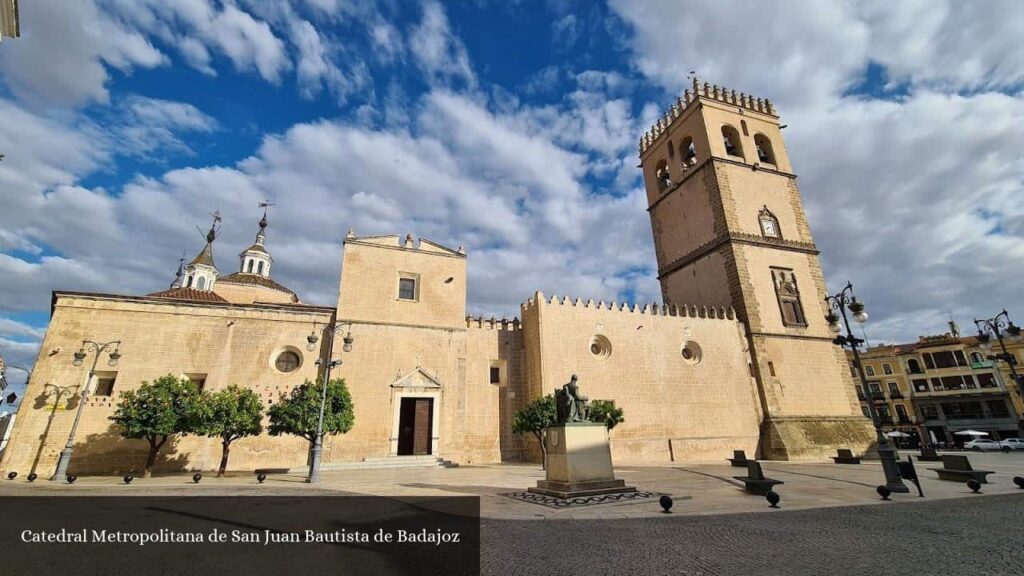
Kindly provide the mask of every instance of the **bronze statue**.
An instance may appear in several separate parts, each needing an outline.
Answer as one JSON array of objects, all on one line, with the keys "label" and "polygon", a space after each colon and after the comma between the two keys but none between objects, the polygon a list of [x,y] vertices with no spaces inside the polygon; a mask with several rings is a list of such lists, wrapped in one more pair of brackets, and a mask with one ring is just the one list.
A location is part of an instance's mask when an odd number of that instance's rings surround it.
[{"label": "bronze statue", "polygon": [[589,414],[588,397],[580,395],[577,376],[575,374],[571,376],[570,381],[561,388],[555,390],[557,424],[562,424],[587,421]]}]

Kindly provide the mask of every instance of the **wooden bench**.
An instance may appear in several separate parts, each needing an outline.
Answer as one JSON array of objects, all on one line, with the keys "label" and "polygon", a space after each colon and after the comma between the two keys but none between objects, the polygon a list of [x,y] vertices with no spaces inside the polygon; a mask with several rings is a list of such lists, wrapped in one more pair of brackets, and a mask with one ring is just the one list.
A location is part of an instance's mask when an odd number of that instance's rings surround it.
[{"label": "wooden bench", "polygon": [[734,450],[734,454],[733,458],[728,459],[733,467],[746,467],[748,462],[747,458],[744,450]]},{"label": "wooden bench", "polygon": [[761,469],[760,463],[755,460],[747,460],[747,476],[734,476],[734,478],[744,482],[746,491],[760,495],[765,495],[775,484],[783,484],[785,482],[765,477]]},{"label": "wooden bench", "polygon": [[838,449],[837,452],[838,455],[833,457],[832,458],[836,464],[860,464],[862,460],[858,457],[855,457],[850,449]]},{"label": "wooden bench", "polygon": [[917,460],[924,461],[932,461],[937,462],[942,461],[942,457],[938,454],[934,448],[920,448],[920,454]]},{"label": "wooden bench", "polygon": [[958,455],[942,455],[943,468],[929,468],[938,473],[939,479],[944,480],[961,482],[965,482],[972,479],[976,480],[980,483],[987,483],[986,476],[995,472],[991,471],[974,470],[966,456]]}]

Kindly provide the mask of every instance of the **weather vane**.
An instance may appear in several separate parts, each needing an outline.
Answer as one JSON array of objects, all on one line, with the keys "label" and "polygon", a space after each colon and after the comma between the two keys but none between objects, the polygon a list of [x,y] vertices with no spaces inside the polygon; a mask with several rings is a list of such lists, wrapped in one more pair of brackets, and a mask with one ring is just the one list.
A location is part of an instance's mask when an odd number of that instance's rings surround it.
[{"label": "weather vane", "polygon": [[205,233],[196,225],[197,230],[205,237],[208,243],[212,243],[218,235],[222,218],[218,209],[213,212],[209,213],[212,218],[212,222],[211,227],[208,232]]}]

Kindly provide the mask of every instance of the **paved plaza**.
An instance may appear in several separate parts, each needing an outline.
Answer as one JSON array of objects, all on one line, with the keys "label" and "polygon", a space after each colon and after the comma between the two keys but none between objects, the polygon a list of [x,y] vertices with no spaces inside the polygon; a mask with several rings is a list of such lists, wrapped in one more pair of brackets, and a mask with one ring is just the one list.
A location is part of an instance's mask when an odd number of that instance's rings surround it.
[{"label": "paved plaza", "polygon": [[463,494],[480,496],[482,515],[482,565],[484,574],[826,574],[1022,574],[1024,563],[1024,492],[1012,483],[1013,476],[1024,476],[1024,454],[969,454],[975,469],[995,470],[979,496],[960,483],[939,481],[929,469],[941,463],[917,462],[925,499],[910,485],[911,493],[894,495],[892,502],[882,502],[874,490],[883,478],[879,462],[867,461],[860,465],[839,465],[823,462],[761,462],[766,475],[786,482],[777,489],[782,498],[781,509],[770,509],[764,498],[746,494],[732,477],[745,471],[722,463],[693,462],[659,466],[617,466],[616,474],[642,491],[671,494],[676,500],[671,514],[663,514],[655,499],[561,509],[511,499],[506,494],[523,490],[544,477],[537,464],[507,464],[444,468],[326,471],[320,486],[309,486],[299,474],[271,475],[262,486],[249,474],[205,478],[196,486],[189,475],[160,476],[123,485],[118,477],[82,477],[72,486],[40,480],[30,484],[22,477],[0,481],[0,495],[293,495],[354,494],[398,497]]}]

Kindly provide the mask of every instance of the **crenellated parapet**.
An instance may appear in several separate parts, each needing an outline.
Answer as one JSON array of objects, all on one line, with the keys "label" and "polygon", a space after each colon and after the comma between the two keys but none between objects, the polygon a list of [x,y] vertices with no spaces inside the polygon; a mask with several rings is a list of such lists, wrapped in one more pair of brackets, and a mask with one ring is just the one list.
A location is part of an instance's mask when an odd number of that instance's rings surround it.
[{"label": "crenellated parapet", "polygon": [[756,98],[751,95],[704,82],[700,83],[699,78],[693,77],[692,86],[686,90],[641,138],[639,142],[639,151],[642,155],[661,135],[667,131],[674,121],[693,105],[703,99],[716,101],[769,116],[777,117],[777,113],[769,99]]},{"label": "crenellated parapet", "polygon": [[504,317],[498,319],[494,316],[487,318],[480,316],[475,317],[471,316],[466,316],[466,322],[467,328],[471,328],[491,330],[517,331],[521,330],[521,322],[517,316],[510,320]]},{"label": "crenellated parapet", "polygon": [[641,305],[637,303],[618,302],[614,300],[607,302],[603,300],[596,302],[592,299],[584,301],[580,298],[571,299],[568,295],[560,298],[556,294],[548,298],[538,291],[529,299],[521,305],[521,311],[524,316],[542,306],[569,306],[582,308],[640,315],[735,320],[737,315],[732,307],[722,307],[698,305],[674,304],[660,304],[654,303]]}]

